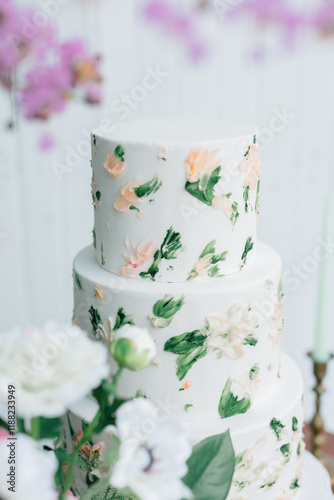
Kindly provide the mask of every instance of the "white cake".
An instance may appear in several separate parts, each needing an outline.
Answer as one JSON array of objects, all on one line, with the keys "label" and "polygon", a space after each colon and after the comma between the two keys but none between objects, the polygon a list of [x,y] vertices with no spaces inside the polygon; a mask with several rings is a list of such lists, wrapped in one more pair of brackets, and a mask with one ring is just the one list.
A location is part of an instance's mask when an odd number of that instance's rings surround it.
[{"label": "white cake", "polygon": [[[123,371],[119,386],[122,397],[131,397],[139,390],[168,414],[186,421],[194,444],[209,436],[230,430],[236,456],[236,470],[228,500],[289,499],[298,495],[303,447],[303,389],[299,368],[284,354],[281,358],[280,341],[283,330],[282,312],[281,263],[279,255],[267,245],[256,241],[256,226],[259,207],[259,152],[255,126],[220,120],[159,120],[119,124],[109,136],[92,135],[92,192],[95,215],[94,246],[80,252],[74,260],[74,319],[97,340],[108,343],[110,335],[109,318],[115,318],[120,310],[138,326],[147,328],[155,341],[158,354],[156,364],[140,372]],[[94,413],[94,402],[88,401],[76,411],[80,420]]]}]

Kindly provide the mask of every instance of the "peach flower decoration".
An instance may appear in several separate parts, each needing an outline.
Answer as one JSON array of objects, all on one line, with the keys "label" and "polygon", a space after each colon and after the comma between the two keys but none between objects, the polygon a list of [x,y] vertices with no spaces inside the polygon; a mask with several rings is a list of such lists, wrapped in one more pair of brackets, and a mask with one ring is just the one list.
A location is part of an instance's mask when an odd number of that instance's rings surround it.
[{"label": "peach flower decoration", "polygon": [[109,153],[106,160],[103,165],[108,174],[112,177],[116,177],[122,174],[126,166],[126,162],[124,161],[118,156],[113,152],[112,152],[110,153]]},{"label": "peach flower decoration", "polygon": [[182,386],[182,389],[187,390],[191,388],[192,386],[192,381],[190,380],[188,380],[184,382]]},{"label": "peach flower decoration", "polygon": [[255,145],[251,145],[247,154],[240,164],[238,169],[241,171],[246,172],[244,183],[245,187],[249,186],[253,191],[257,187],[257,183],[259,178],[260,170],[260,155],[259,148]]},{"label": "peach flower decoration", "polygon": [[133,181],[129,181],[126,185],[124,185],[114,203],[114,207],[117,211],[121,212],[125,212],[129,210],[130,206],[142,203],[142,201],[135,193],[135,188],[140,186],[141,180],[137,179]]},{"label": "peach flower decoration", "polygon": [[201,176],[205,174],[210,175],[213,170],[219,166],[220,160],[216,160],[216,156],[219,151],[219,149],[209,151],[202,147],[200,147],[192,150],[185,162],[186,164],[186,172],[187,180],[192,183],[197,182]]},{"label": "peach flower decoration", "polygon": [[103,301],[105,297],[104,298],[104,294],[103,291],[99,285],[96,285],[94,289],[94,293],[95,297],[102,301]]},{"label": "peach flower decoration", "polygon": [[230,219],[233,213],[232,202],[226,195],[221,195],[219,196],[215,196],[212,201],[212,206],[217,209],[223,211],[224,214]]},{"label": "peach flower decoration", "polygon": [[146,238],[135,248],[133,243],[128,236],[125,241],[125,245],[128,250],[129,254],[122,254],[126,262],[126,266],[121,266],[119,270],[119,275],[124,277],[133,278],[138,276],[140,272],[141,267],[150,260],[152,259],[157,248],[155,243],[151,241]]}]

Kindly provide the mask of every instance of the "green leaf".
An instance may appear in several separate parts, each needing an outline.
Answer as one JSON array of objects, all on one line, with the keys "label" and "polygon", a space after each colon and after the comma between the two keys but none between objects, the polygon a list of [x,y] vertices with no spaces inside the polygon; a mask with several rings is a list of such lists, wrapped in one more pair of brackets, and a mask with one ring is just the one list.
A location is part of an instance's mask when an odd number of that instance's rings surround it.
[{"label": "green leaf", "polygon": [[55,475],[55,481],[58,486],[63,486],[63,466],[65,462],[68,462],[71,456],[66,449],[62,448],[57,448],[54,450],[54,454],[55,454],[59,464],[58,469]]},{"label": "green leaf", "polygon": [[96,237],[95,226],[92,231],[93,239],[93,245],[96,250]]},{"label": "green leaf", "polygon": [[80,291],[84,291],[81,281],[80,277],[75,271],[75,282],[77,286]]},{"label": "green leaf", "polygon": [[253,334],[249,334],[243,341],[242,344],[245,345],[255,346],[258,342],[258,339],[253,336]]},{"label": "green leaf", "polygon": [[233,227],[234,227],[239,217],[238,207],[238,203],[237,202],[233,202],[232,205],[232,209],[233,211],[230,217],[230,221],[231,221]]},{"label": "green leaf", "polygon": [[256,134],[255,136],[254,134],[253,140],[253,144],[256,144],[257,140]]},{"label": "green leaf", "polygon": [[91,306],[88,312],[89,312],[91,325],[92,325],[92,332],[94,336],[96,336],[98,327],[101,323],[102,325],[102,320],[100,315],[97,309],[92,306]]},{"label": "green leaf", "polygon": [[244,250],[241,258],[243,265],[242,267],[246,264],[247,260],[248,253],[252,250],[254,246],[254,242],[252,240],[252,236],[248,237],[246,241]]},{"label": "green leaf", "polygon": [[230,417],[236,415],[246,413],[249,409],[251,405],[251,401],[250,397],[245,397],[239,400],[237,396],[234,396],[232,392],[231,393],[232,380],[229,378],[226,383],[219,402],[218,410],[219,414],[222,419]]},{"label": "green leaf", "polygon": [[289,443],[282,445],[280,448],[281,453],[282,453],[286,460],[286,462],[289,461],[291,454],[291,448],[290,443]]},{"label": "green leaf", "polygon": [[139,208],[133,205],[130,205],[129,209],[132,210],[136,211],[140,213],[140,212]]},{"label": "green leaf", "polygon": [[216,185],[219,182],[220,178],[220,174],[221,168],[219,165],[211,174],[208,180],[205,190],[205,197],[208,201],[211,206],[212,202],[212,201],[214,197],[214,189]]},{"label": "green leaf", "polygon": [[255,210],[256,214],[259,214],[260,208],[259,189],[260,191],[260,180],[258,180],[257,185],[256,199],[255,204]]},{"label": "green leaf", "polygon": [[295,433],[298,429],[298,419],[296,417],[292,417],[292,429]]},{"label": "green leaf", "polygon": [[185,189],[193,196],[210,207],[212,205],[212,201],[214,197],[214,189],[216,185],[220,179],[220,174],[221,168],[219,165],[210,175],[209,177],[205,176],[201,176],[203,177],[197,181],[192,183],[188,181],[185,186]]},{"label": "green leaf", "polygon": [[250,150],[250,146],[248,146],[248,147],[245,153],[244,152],[244,157],[245,157],[249,154]]},{"label": "green leaf", "polygon": [[58,438],[61,436],[63,428],[62,418],[50,418],[38,417],[38,423],[39,429],[38,438],[41,439],[48,439],[46,438],[53,439]]},{"label": "green leaf", "polygon": [[281,302],[284,296],[283,290],[282,277],[279,282],[277,294],[277,298],[279,302]]},{"label": "green leaf", "polygon": [[273,418],[270,423],[270,427],[274,432],[278,440],[280,439],[280,435],[285,426],[283,425],[281,421],[275,418]]},{"label": "green leaf", "polygon": [[125,156],[124,158],[125,153],[124,148],[120,145],[119,145],[115,148],[114,152],[115,156],[121,159],[122,162],[126,161],[125,160]]},{"label": "green leaf", "polygon": [[164,297],[156,302],[153,307],[153,314],[158,317],[162,318],[167,319],[174,317],[177,312],[181,309],[184,303],[184,295],[179,299],[175,300],[172,295],[165,295]]},{"label": "green leaf", "polygon": [[199,257],[200,259],[209,254],[215,254],[215,248],[216,240],[214,240],[212,241],[206,245],[206,246]]},{"label": "green leaf", "polygon": [[164,346],[164,351],[176,354],[182,354],[187,353],[191,351],[195,348],[199,346],[203,346],[206,340],[207,336],[206,329],[201,330],[197,330],[190,332],[186,332],[178,336],[174,336],[167,341]]},{"label": "green leaf", "polygon": [[235,467],[235,458],[233,446],[228,430],[224,433],[219,435],[212,436],[202,441],[193,448],[193,452],[187,463],[188,467],[188,472],[183,481],[192,491],[194,496],[194,500],[224,500],[227,498],[231,485]]},{"label": "green leaf", "polygon": [[155,253],[154,255],[153,262],[148,270],[148,271],[140,273],[140,277],[146,279],[150,279],[154,282],[156,274],[159,272],[159,268],[162,260],[162,256],[161,249],[158,249]]},{"label": "green leaf", "polygon": [[178,255],[183,249],[181,242],[181,237],[180,233],[174,231],[171,226],[168,230],[164,240],[161,246],[161,254],[162,258],[167,260],[176,259]]},{"label": "green leaf", "polygon": [[293,479],[293,480],[290,485],[290,489],[293,490],[300,487],[299,480],[300,479],[297,478]]},{"label": "green leaf", "polygon": [[197,361],[202,358],[206,356],[207,352],[207,348],[204,346],[199,346],[192,349],[192,350],[178,356],[176,364],[177,364],[177,369],[176,374],[181,382],[188,372]]},{"label": "green leaf", "polygon": [[187,412],[195,405],[191,404],[185,404],[184,407],[185,411]]},{"label": "green leaf", "polygon": [[132,325],[134,325],[134,323],[132,315],[127,315],[123,307],[121,308],[119,308],[117,314],[115,323],[114,330],[116,330],[127,324]]},{"label": "green leaf", "polygon": [[101,265],[103,265],[103,267],[106,263],[104,255],[103,246],[102,242],[101,244]]},{"label": "green leaf", "polygon": [[249,210],[249,194],[250,186],[248,185],[244,187],[243,195],[243,199],[245,204],[245,213],[247,214]]},{"label": "green leaf", "polygon": [[162,182],[156,175],[153,179],[135,188],[134,191],[138,198],[146,197],[155,193],[159,190],[162,185]]}]

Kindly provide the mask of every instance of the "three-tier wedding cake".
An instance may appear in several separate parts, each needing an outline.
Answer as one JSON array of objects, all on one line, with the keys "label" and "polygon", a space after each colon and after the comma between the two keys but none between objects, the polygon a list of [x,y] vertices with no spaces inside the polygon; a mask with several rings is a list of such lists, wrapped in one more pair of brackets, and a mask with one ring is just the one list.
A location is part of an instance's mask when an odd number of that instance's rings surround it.
[{"label": "three-tier wedding cake", "polygon": [[300,371],[294,362],[279,349],[283,329],[282,310],[281,261],[279,255],[267,245],[256,240],[256,229],[259,210],[260,156],[256,126],[224,120],[176,120],[147,120],[117,125],[109,135],[92,135],[92,194],[95,216],[94,245],[80,252],[74,260],[74,319],[99,341],[108,342],[111,338],[115,316],[130,317],[135,325],[148,329],[156,344],[157,352],[156,362],[143,371],[124,371],[119,382],[120,392],[124,397],[133,397],[138,390],[170,416],[186,421],[193,443],[230,429],[236,457],[235,473],[228,500],[289,499],[298,494],[303,447],[303,391]]}]

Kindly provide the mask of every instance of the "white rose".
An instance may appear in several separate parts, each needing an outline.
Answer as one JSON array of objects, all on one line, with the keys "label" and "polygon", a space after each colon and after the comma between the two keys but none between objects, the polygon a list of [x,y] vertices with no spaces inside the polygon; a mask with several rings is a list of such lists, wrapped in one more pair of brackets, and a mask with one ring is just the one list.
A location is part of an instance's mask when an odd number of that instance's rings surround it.
[{"label": "white rose", "polygon": [[181,422],[176,420],[162,419],[157,410],[148,400],[140,398],[123,404],[116,414],[116,425],[120,442],[120,456],[112,472],[110,483],[114,488],[129,488],[142,500],[179,500],[192,497],[192,491],[181,481],[188,471],[186,463],[192,451],[185,425]]},{"label": "white rose", "polygon": [[49,452],[44,451],[37,442],[28,436],[23,434],[17,434],[15,442],[16,461],[18,465],[15,490],[15,494],[7,489],[9,486],[5,472],[9,470],[8,460],[9,452],[8,444],[11,440],[7,432],[0,430],[0,498],[4,500],[35,500],[39,499],[48,500],[55,500],[57,496],[54,476],[59,466],[53,451]]},{"label": "white rose", "polygon": [[156,347],[153,339],[145,328],[143,329],[133,325],[126,324],[116,331],[115,336],[110,349],[112,355],[119,365],[133,371],[138,371],[145,368],[151,364],[156,354]]},{"label": "white rose", "polygon": [[7,402],[8,384],[14,385],[17,393],[17,412],[20,417],[31,418],[37,416],[50,417],[57,417],[64,414],[69,405],[74,404],[89,394],[92,389],[97,387],[109,374],[110,370],[108,363],[108,351],[103,345],[95,341],[90,340],[85,332],[75,325],[68,325],[59,328],[55,323],[48,323],[39,328],[33,328],[26,330],[17,329],[0,336],[1,347],[0,356],[0,414],[4,414]]}]

